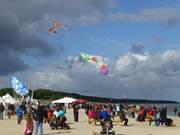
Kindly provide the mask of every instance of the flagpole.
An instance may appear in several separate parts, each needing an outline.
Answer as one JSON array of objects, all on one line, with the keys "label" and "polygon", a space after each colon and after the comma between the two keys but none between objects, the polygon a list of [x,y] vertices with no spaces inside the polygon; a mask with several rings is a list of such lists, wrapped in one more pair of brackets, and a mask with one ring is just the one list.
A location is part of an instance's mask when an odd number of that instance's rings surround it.
[{"label": "flagpole", "polygon": [[21,102],[21,106],[24,99],[24,96],[22,96]]},{"label": "flagpole", "polygon": [[33,96],[34,90],[32,88],[31,98],[31,102],[33,100]]}]

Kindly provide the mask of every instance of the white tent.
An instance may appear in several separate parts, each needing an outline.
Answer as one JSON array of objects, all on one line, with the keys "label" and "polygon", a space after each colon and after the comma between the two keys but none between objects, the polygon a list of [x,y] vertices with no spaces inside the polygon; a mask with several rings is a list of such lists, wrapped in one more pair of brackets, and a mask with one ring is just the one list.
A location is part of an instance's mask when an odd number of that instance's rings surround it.
[{"label": "white tent", "polygon": [[15,104],[18,102],[8,93],[7,94],[2,97],[2,98],[6,103]]},{"label": "white tent", "polygon": [[61,103],[68,104],[73,102],[77,100],[76,99],[69,97],[64,97],[64,98],[53,101],[51,102],[54,103]]},{"label": "white tent", "polygon": [[0,104],[1,102],[4,106],[5,105],[5,101],[1,98],[3,97],[0,97]]}]

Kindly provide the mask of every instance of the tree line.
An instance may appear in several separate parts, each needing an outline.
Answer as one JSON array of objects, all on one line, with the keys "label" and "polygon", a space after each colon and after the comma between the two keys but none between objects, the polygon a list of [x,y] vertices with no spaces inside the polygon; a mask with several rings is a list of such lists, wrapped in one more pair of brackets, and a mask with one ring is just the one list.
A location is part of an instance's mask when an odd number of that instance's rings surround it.
[{"label": "tree line", "polygon": [[[71,97],[77,99],[81,98],[86,100],[90,102],[94,102],[111,103],[179,103],[175,101],[163,100],[154,100],[136,99],[119,99],[103,97],[90,96],[82,95],[75,93],[71,93],[59,91],[57,91],[46,89],[35,89],[37,90],[33,90],[33,97],[34,99],[53,100],[59,99],[65,97]],[[0,96],[2,96],[8,93],[12,96],[16,98],[20,98],[20,96],[11,88],[4,88],[0,90]],[[29,90],[29,94],[26,96],[31,96],[32,92],[32,90]]]}]

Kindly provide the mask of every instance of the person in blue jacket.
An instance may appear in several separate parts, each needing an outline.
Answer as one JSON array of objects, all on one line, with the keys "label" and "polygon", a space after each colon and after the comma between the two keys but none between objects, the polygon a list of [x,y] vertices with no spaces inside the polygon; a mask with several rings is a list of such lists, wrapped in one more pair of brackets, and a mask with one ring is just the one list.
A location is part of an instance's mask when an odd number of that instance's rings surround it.
[{"label": "person in blue jacket", "polygon": [[23,118],[23,110],[20,105],[17,105],[16,110],[16,112],[18,124],[20,124]]}]

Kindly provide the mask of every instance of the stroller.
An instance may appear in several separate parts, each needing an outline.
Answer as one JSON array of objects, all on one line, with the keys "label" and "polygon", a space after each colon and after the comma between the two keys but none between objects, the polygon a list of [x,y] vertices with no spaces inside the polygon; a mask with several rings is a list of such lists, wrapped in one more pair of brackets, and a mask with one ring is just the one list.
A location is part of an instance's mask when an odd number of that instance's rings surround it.
[{"label": "stroller", "polygon": [[52,129],[60,129],[58,128],[63,129],[70,129],[70,126],[66,123],[66,119],[67,120],[65,116],[64,117],[62,116],[57,116],[59,117],[54,116],[53,117],[50,122],[49,125],[51,128]]},{"label": "stroller", "polygon": [[102,121],[101,120],[102,129],[100,133],[100,135],[111,135],[109,134],[114,135],[115,135],[115,131],[112,130],[113,126],[111,119],[110,118]]}]

